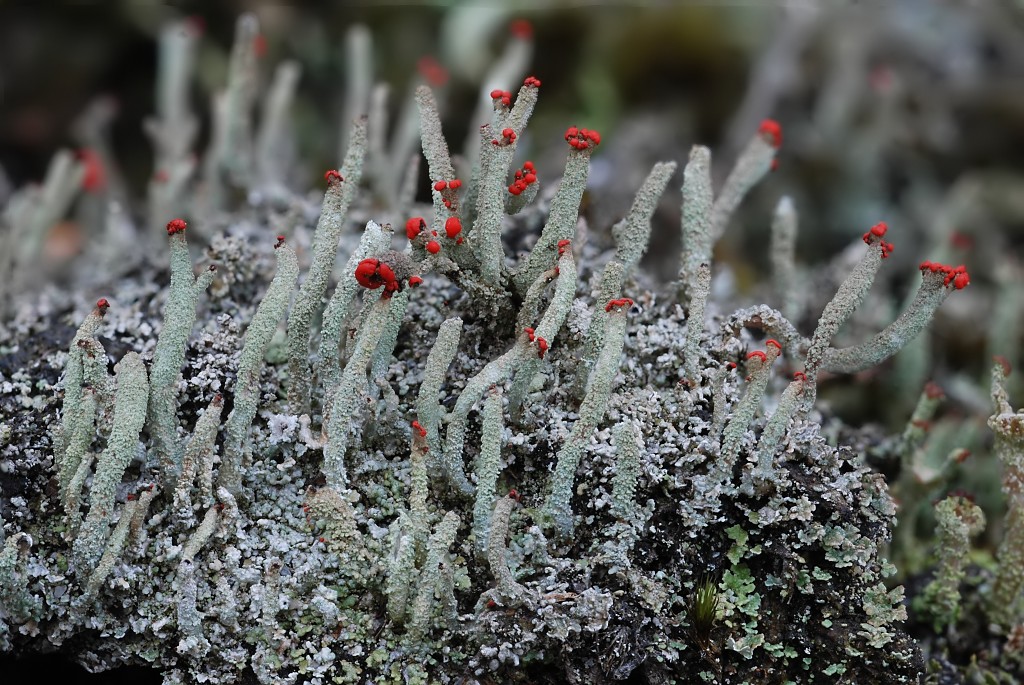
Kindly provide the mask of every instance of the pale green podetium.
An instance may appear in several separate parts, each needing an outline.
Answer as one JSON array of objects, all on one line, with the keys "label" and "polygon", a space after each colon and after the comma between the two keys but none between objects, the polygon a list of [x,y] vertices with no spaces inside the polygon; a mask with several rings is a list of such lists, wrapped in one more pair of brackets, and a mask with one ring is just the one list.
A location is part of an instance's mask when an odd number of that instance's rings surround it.
[{"label": "pale green podetium", "polygon": [[1020,484],[1024,478],[1024,412],[1014,411],[1010,404],[1006,388],[1006,378],[1010,372],[1009,365],[999,360],[993,365],[991,393],[994,411],[988,422],[996,437],[994,451],[1002,463],[1004,471],[1003,488],[1008,500],[1005,524],[1006,534],[998,549],[996,557],[999,564],[994,585],[989,600],[989,618],[1006,629],[1020,622],[1020,615],[1017,610],[1019,597],[1024,584],[1024,494],[1021,490]]},{"label": "pale green podetium", "polygon": [[226,488],[234,497],[240,493],[242,481],[242,463],[246,447],[248,431],[257,412],[260,396],[259,388],[260,374],[264,361],[264,355],[280,321],[285,315],[298,275],[298,265],[295,252],[280,239],[276,246],[277,272],[261,302],[247,330],[239,364],[235,389],[234,407],[226,422],[225,430],[224,455],[218,478],[219,485]]},{"label": "pale green podetium", "polygon": [[152,448],[159,460],[164,487],[171,489],[181,469],[182,448],[178,440],[177,397],[178,382],[184,362],[187,342],[194,324],[199,297],[212,282],[216,269],[213,265],[195,278],[185,233],[186,223],[180,219],[173,219],[167,225],[170,248],[171,281],[164,311],[164,325],[158,337],[152,365],[147,426],[153,441]]},{"label": "pale green podetium", "polygon": [[583,148],[574,148],[569,151],[564,173],[561,183],[552,201],[549,215],[540,237],[524,263],[513,275],[512,279],[516,292],[525,293],[533,282],[540,276],[557,257],[558,245],[560,241],[572,238],[575,231],[580,205],[587,183],[591,153],[596,144],[589,144]]},{"label": "pale green podetium", "polygon": [[313,318],[319,309],[336,259],[339,239],[351,204],[358,189],[366,150],[367,122],[365,116],[353,123],[348,151],[341,172],[327,171],[328,188],[325,194],[319,220],[313,236],[312,262],[293,305],[288,321],[289,381],[288,400],[293,414],[308,414],[310,401],[310,330]]},{"label": "pale green podetium", "polygon": [[957,622],[960,614],[960,585],[964,577],[969,555],[971,538],[981,533],[985,526],[985,515],[978,506],[964,497],[951,496],[944,499],[936,505],[938,570],[936,576],[914,600],[914,607],[931,615],[937,632]]},{"label": "pale green podetium", "polygon": [[117,365],[117,387],[112,425],[106,448],[98,459],[89,497],[89,510],[80,532],[74,543],[74,559],[76,567],[83,573],[94,568],[99,560],[110,532],[109,528],[115,507],[116,492],[125,471],[132,458],[137,454],[139,446],[139,435],[145,422],[149,387],[145,365],[137,352],[129,352]]},{"label": "pale green podetium", "polygon": [[618,371],[625,338],[626,320],[626,311],[632,302],[627,300],[621,304],[611,303],[602,349],[594,368],[589,388],[579,410],[579,417],[573,425],[569,436],[558,453],[555,471],[551,481],[550,490],[543,507],[544,516],[552,522],[557,532],[563,536],[569,535],[573,527],[573,517],[570,503],[576,472],[586,446],[589,442],[593,431],[604,417],[614,380]]}]

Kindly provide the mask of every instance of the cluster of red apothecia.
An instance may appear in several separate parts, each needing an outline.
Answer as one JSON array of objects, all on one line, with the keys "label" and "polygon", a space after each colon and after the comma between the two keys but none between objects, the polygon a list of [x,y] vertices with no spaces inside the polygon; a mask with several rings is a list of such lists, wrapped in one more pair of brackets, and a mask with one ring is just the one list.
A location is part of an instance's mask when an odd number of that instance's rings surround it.
[{"label": "cluster of red apothecia", "polygon": [[870,245],[874,244],[876,237],[882,249],[881,259],[887,259],[894,250],[894,244],[880,239],[886,234],[888,227],[885,222],[879,222],[862,235],[862,239],[866,244]]},{"label": "cluster of red apothecia", "polygon": [[584,128],[579,128],[575,126],[570,126],[567,130],[564,136],[569,145],[575,149],[580,150],[588,149],[599,145],[601,141],[601,136],[597,131]]},{"label": "cluster of red apothecia", "polygon": [[169,236],[184,232],[186,230],[187,226],[186,222],[179,218],[177,218],[170,221],[166,226],[166,231]]},{"label": "cluster of red apothecia", "polygon": [[461,186],[461,180],[456,178],[449,181],[443,180],[439,180],[433,184],[433,189],[442,194],[442,200],[446,209],[452,209],[453,200],[457,197],[455,193]]},{"label": "cluster of red apothecia", "polygon": [[[500,104],[506,108],[510,108],[512,103],[512,95],[510,91],[499,89],[493,89],[489,94],[495,104]],[[531,75],[524,79],[523,85],[528,87],[539,88],[542,82],[536,77]]]},{"label": "cluster of red apothecia", "polygon": [[[755,350],[747,354],[747,359],[758,358],[762,363],[767,362],[767,355],[765,351]],[[780,355],[782,351],[782,345],[775,339],[768,339],[765,344],[768,346],[776,347]]]},{"label": "cluster of red apothecia", "polygon": [[513,183],[508,186],[508,192],[513,195],[519,195],[525,191],[531,185],[537,182],[536,170],[532,161],[527,160],[523,165],[522,169],[515,171]]},{"label": "cluster of red apothecia", "polygon": [[[393,270],[387,263],[375,258],[368,258],[361,261],[355,269],[354,275],[358,284],[368,289],[374,289],[384,286],[384,294],[387,298],[396,291],[400,290],[401,286]],[[416,285],[410,277],[410,285]]]},{"label": "cluster of red apothecia", "polygon": [[499,89],[495,89],[490,92],[490,97],[496,102],[500,102],[501,105],[507,108],[511,107],[512,96],[510,91],[506,91]]},{"label": "cluster of red apothecia", "polygon": [[[457,217],[453,216],[446,219],[444,229],[446,236],[450,239],[454,239],[457,244],[462,244],[463,239],[460,235],[462,228],[461,220]],[[409,240],[413,241],[426,231],[426,221],[421,217],[411,217],[406,224],[406,234]],[[433,238],[439,237],[437,231],[431,231],[431,237],[428,238],[424,246],[427,252],[432,254],[436,254],[440,252],[441,246],[439,242]]]},{"label": "cluster of red apothecia", "polygon": [[951,285],[957,290],[962,289],[970,284],[970,279],[965,266],[961,265],[954,267],[935,262],[925,261],[919,265],[920,270],[944,274],[943,286],[947,286]]},{"label": "cluster of red apothecia", "polygon": [[526,327],[524,330],[528,337],[529,342],[536,343],[538,350],[538,354],[539,358],[543,359],[547,350],[549,349],[549,344],[547,340],[540,336],[536,336],[534,327]]},{"label": "cluster of red apothecia", "polygon": [[502,131],[502,137],[499,139],[492,139],[491,144],[497,146],[506,146],[512,144],[516,139],[516,134],[512,128],[504,128]]}]

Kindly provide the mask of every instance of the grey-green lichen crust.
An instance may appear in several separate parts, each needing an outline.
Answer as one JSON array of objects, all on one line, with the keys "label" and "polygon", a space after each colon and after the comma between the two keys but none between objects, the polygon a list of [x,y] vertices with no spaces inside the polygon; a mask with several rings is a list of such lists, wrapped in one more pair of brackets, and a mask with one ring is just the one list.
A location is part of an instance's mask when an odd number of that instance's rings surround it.
[{"label": "grey-green lichen crust", "polygon": [[[685,379],[686,318],[681,307],[627,285],[637,303],[627,314],[624,348],[603,417],[583,450],[572,491],[573,535],[562,540],[541,514],[558,451],[568,440],[581,405],[573,390],[590,311],[605,304],[578,297],[530,388],[520,417],[503,425],[498,496],[515,487],[522,501],[497,508],[509,512],[507,545],[482,557],[471,534],[475,501],[447,483],[440,463],[428,461],[427,521],[411,510],[410,428],[428,355],[443,321],[457,315],[464,321],[458,350],[441,386],[441,406],[451,406],[469,378],[516,343],[511,321],[494,319],[443,277],[429,276],[412,294],[381,393],[378,384],[360,389],[344,459],[349,487],[342,497],[321,487],[322,442],[301,417],[287,413],[285,363],[265,364],[257,379],[260,408],[243,463],[242,506],[223,488],[214,507],[196,506],[190,521],[154,504],[142,526],[127,529],[124,552],[87,607],[79,606],[81,578],[68,570],[72,552],[54,482],[51,441],[63,390],[58,382],[71,336],[85,309],[65,313],[50,295],[12,322],[0,367],[0,485],[7,542],[0,554],[0,652],[63,649],[97,672],[127,663],[150,663],[165,672],[165,682],[243,682],[253,674],[263,682],[354,683],[528,682],[557,666],[568,682],[606,682],[642,672],[649,682],[916,682],[920,656],[901,627],[903,589],[887,590],[880,550],[895,514],[885,483],[851,452],[828,445],[814,422],[798,418],[782,439],[767,483],[750,489],[763,418],[756,418],[739,440],[734,468],[723,473],[712,388],[733,410],[744,393],[745,353],[757,345],[746,332],[718,347],[709,333],[702,334],[698,379]],[[199,333],[187,343],[178,417],[189,432],[217,394],[232,397],[243,332],[236,322],[249,322],[274,272],[269,246],[252,248],[245,238],[268,233],[266,212],[249,209],[207,251],[220,268],[208,298],[200,302]],[[152,358],[165,295],[143,275],[118,283],[98,335],[112,361],[133,353]],[[707,636],[695,635],[688,614],[692,594],[708,576],[718,585],[719,613]],[[632,508],[615,494],[618,435],[639,435]],[[158,466],[139,448],[116,492],[116,511],[123,516],[125,499],[159,478]],[[481,415],[471,413],[463,458],[466,474],[475,479]],[[408,588],[403,621],[389,614],[389,574]],[[777,397],[787,384],[774,372],[766,396]],[[708,302],[711,331],[723,312]],[[345,235],[342,248],[352,250],[359,236]],[[491,570],[500,561],[510,575]]]}]

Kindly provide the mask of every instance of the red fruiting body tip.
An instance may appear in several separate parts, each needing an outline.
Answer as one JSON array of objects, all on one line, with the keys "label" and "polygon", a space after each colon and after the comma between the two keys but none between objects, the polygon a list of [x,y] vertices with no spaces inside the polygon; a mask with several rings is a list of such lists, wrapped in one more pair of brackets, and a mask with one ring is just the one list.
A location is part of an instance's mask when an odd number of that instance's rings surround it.
[{"label": "red fruiting body tip", "polygon": [[325,543],[326,541],[324,537],[319,537],[318,540],[321,543]]},{"label": "red fruiting body tip", "polygon": [[177,218],[170,221],[166,226],[167,234],[172,235],[185,231],[187,226],[186,222],[179,218]]},{"label": "red fruiting body tip", "polygon": [[[863,234],[862,239],[866,244],[872,244],[875,238],[881,238],[886,234],[888,227],[885,222],[879,222],[870,228],[868,231]],[[883,252],[885,249],[885,242],[881,240],[883,247]]]},{"label": "red fruiting body tip", "polygon": [[253,39],[253,49],[256,56],[261,57],[265,55],[267,51],[267,42],[266,37],[262,34],[257,34]]},{"label": "red fruiting body tip", "polygon": [[596,131],[585,129],[581,129],[575,126],[571,126],[566,130],[565,139],[569,145],[575,149],[582,150],[594,147],[600,144],[601,140],[600,134]]},{"label": "red fruiting body tip", "polygon": [[803,371],[799,371],[794,373],[794,380],[806,381],[806,375]]},{"label": "red fruiting body tip", "polygon": [[444,204],[445,208],[450,209],[452,205],[450,200],[446,199],[443,200],[443,206]]},{"label": "red fruiting body tip", "polygon": [[538,355],[542,360],[546,352],[549,348],[548,342],[542,337],[537,337],[536,341],[538,349]]},{"label": "red fruiting body tip", "polygon": [[514,140],[515,136],[515,132],[510,128],[506,128],[502,130],[502,136],[511,140]]},{"label": "red fruiting body tip", "polygon": [[[887,233],[888,227],[885,222],[879,222],[862,235],[862,239],[866,244],[871,245],[875,243],[875,239],[879,239]],[[878,243],[881,248],[881,258],[886,259],[891,255],[895,248],[894,244],[880,239]]]},{"label": "red fruiting body tip", "polygon": [[461,180],[457,179],[454,179],[449,182],[449,188],[452,190],[457,190],[461,185]]},{"label": "red fruiting body tip", "polygon": [[974,241],[972,237],[958,231],[953,231],[950,237],[950,243],[955,247],[959,249],[968,250],[973,249]]},{"label": "red fruiting body tip", "polygon": [[499,89],[495,89],[490,92],[490,97],[493,99],[499,99],[503,97],[504,92]]},{"label": "red fruiting body tip", "polygon": [[935,383],[930,381],[925,385],[924,390],[927,397],[931,399],[938,399],[944,397],[945,394],[941,387]]},{"label": "red fruiting body tip", "polygon": [[522,19],[515,19],[509,26],[510,33],[514,36],[521,39],[528,39],[532,37],[533,33],[533,26],[528,20]]},{"label": "red fruiting body tip", "polygon": [[392,269],[389,265],[384,262],[380,262],[378,268],[378,274],[387,282],[395,282],[395,275]]},{"label": "red fruiting body tip", "polygon": [[84,148],[77,152],[76,157],[83,163],[85,172],[82,179],[82,187],[86,192],[95,193],[102,191],[106,185],[106,177],[103,165],[100,157],[95,150],[88,148]]},{"label": "red fruiting body tip", "polygon": [[766,346],[770,345],[776,347],[781,354],[782,348],[781,344],[777,340],[773,339],[768,339],[766,342]]},{"label": "red fruiting body tip", "polygon": [[418,433],[420,437],[424,437],[427,435],[427,431],[421,425],[418,421],[412,421],[412,428]]},{"label": "red fruiting body tip", "polygon": [[277,237],[277,241],[274,246],[275,250],[281,247],[285,244],[285,237],[280,235],[278,236]]},{"label": "red fruiting body tip", "polygon": [[420,58],[417,63],[417,69],[421,76],[431,85],[437,87],[443,86],[448,80],[448,71],[432,56],[427,55]]},{"label": "red fruiting body tip", "polygon": [[433,186],[434,189],[439,192],[445,190],[448,186],[447,181],[439,180]]},{"label": "red fruiting body tip", "polygon": [[535,329],[531,327],[524,328],[524,332],[527,336],[529,341],[532,342],[535,340]]},{"label": "red fruiting body tip", "polygon": [[324,177],[328,184],[339,183],[344,180],[342,176],[338,170],[329,170],[325,172]]},{"label": "red fruiting body tip", "polygon": [[432,240],[427,242],[426,247],[425,245],[427,251],[432,254],[436,254],[441,250],[440,244],[436,241]]},{"label": "red fruiting body tip", "polygon": [[464,240],[462,236],[461,236],[456,240],[456,244],[459,245],[463,244]]},{"label": "red fruiting body tip", "polygon": [[993,360],[1001,366],[1004,376],[1009,376],[1012,370],[1012,367],[1009,361],[1005,356],[1001,355],[994,355]]},{"label": "red fruiting body tip", "polygon": [[458,236],[458,235],[462,230],[462,225],[460,219],[457,217],[449,217],[445,223],[445,231],[448,238],[452,239]]},{"label": "red fruiting body tip", "polygon": [[526,86],[539,88],[541,85],[541,81],[533,76],[528,76],[524,81],[524,85]]},{"label": "red fruiting body tip", "polygon": [[782,130],[780,125],[777,121],[770,119],[764,119],[759,126],[758,132],[772,147],[777,148],[781,147],[782,141]]},{"label": "red fruiting body tip", "polygon": [[759,358],[763,362],[767,362],[767,354],[763,351],[758,350],[750,352],[747,356],[746,359]]},{"label": "red fruiting body tip", "polygon": [[613,308],[630,307],[634,304],[633,300],[629,298],[620,298],[611,300],[606,304],[605,311],[610,312]]},{"label": "red fruiting body tip", "polygon": [[736,362],[729,362],[727,366],[728,366],[729,369],[733,369],[737,368],[737,366]]},{"label": "red fruiting body tip", "polygon": [[420,276],[415,275],[408,278],[408,282],[411,287],[417,287],[422,284],[423,280]]},{"label": "red fruiting body tip", "polygon": [[422,217],[413,217],[408,219],[406,225],[406,233],[409,240],[415,239],[426,226],[425,221]]},{"label": "red fruiting body tip", "polygon": [[519,493],[514,489],[510,489],[508,493],[508,497],[517,501],[517,502],[521,501],[521,497]]},{"label": "red fruiting body tip", "polygon": [[376,275],[379,261],[372,258],[368,258],[361,261],[357,266],[354,272],[354,275],[358,283],[364,287],[372,287],[369,279]]},{"label": "red fruiting body tip", "polygon": [[946,286],[952,285],[957,290],[962,289],[970,284],[970,279],[965,266],[961,265],[954,267],[930,261],[924,261],[919,265],[919,269],[923,272],[939,273],[944,276],[943,285]]},{"label": "red fruiting body tip", "polygon": [[104,310],[109,307],[109,301],[105,298],[100,298],[96,303],[96,307],[99,309]]}]

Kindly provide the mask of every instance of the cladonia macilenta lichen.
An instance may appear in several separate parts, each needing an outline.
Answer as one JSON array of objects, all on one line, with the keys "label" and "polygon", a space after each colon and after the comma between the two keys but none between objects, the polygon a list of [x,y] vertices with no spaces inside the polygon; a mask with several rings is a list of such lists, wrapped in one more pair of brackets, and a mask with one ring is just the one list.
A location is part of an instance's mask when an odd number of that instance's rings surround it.
[{"label": "cladonia macilenta lichen", "polygon": [[[534,682],[541,672],[560,682],[607,682],[636,676],[646,682],[915,682],[923,666],[917,648],[901,627],[903,590],[885,585],[892,569],[880,555],[896,512],[884,482],[851,449],[826,442],[814,403],[819,371],[852,372],[879,363],[920,332],[943,299],[969,282],[965,269],[925,263],[919,295],[893,324],[862,345],[836,349],[831,340],[862,301],[893,246],[883,222],[864,233],[862,253],[808,339],[782,313],[766,306],[737,310],[711,296],[712,250],[747,191],[769,171],[783,140],[779,123],[762,122],[721,188],[712,192],[709,149],[695,146],[683,174],[680,281],[658,292],[638,271],[656,205],[677,169],[674,160],[656,164],[614,234],[616,249],[604,252],[582,238],[579,210],[601,134],[578,125],[567,127],[564,171],[518,161],[517,150],[542,88],[540,79],[519,73],[519,93],[497,90],[473,165],[450,157],[433,92],[424,84],[414,92],[432,206],[413,204],[419,157],[384,154],[385,122],[377,108],[353,122],[341,171],[328,171],[322,204],[254,171],[279,127],[251,134],[255,18],[240,20],[226,90],[217,107],[203,185],[193,184],[186,80],[174,68],[191,64],[189,41],[173,43],[161,71],[170,89],[152,131],[159,152],[147,227],[160,220],[170,242],[170,275],[145,263],[97,293],[58,293],[75,301],[103,296],[75,334],[51,293],[16,312],[3,345],[18,352],[3,367],[3,547],[0,553],[0,649],[19,653],[62,649],[94,671],[129,663],[152,663],[170,682],[455,683]],[[778,287],[790,289],[795,208],[786,201],[776,217]],[[527,254],[512,259],[505,243],[510,225],[537,236]],[[23,197],[40,208],[23,216],[27,233],[66,200]],[[195,268],[187,237],[195,231],[207,248]],[[696,593],[708,608],[699,628],[690,622]],[[272,90],[277,114],[287,113],[288,87]],[[1004,573],[997,587],[1015,593],[1020,578]],[[527,45],[530,32],[517,32],[512,47]],[[231,205],[236,189],[245,190],[246,204]],[[409,149],[398,130],[392,151]]]}]

